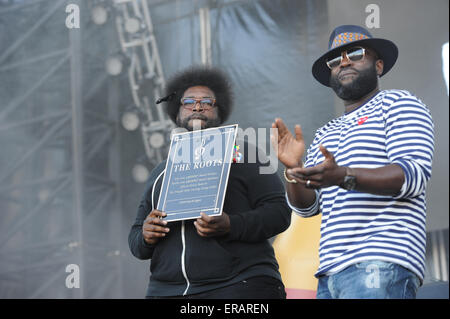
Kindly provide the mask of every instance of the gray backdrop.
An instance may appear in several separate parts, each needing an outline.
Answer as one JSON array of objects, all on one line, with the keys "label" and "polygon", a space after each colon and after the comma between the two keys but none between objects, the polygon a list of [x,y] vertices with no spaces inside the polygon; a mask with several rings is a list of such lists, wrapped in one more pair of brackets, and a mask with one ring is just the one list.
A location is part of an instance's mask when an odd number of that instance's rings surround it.
[{"label": "gray backdrop", "polygon": [[[143,161],[151,170],[152,164],[145,160],[141,133],[125,131],[120,124],[120,116],[131,103],[130,89],[126,73],[110,78],[103,67],[109,55],[117,52],[119,47],[112,10],[106,25],[94,25],[90,17],[93,1],[0,0],[0,298],[143,298],[148,281],[149,262],[136,260],[128,251],[127,236],[145,185],[132,180],[131,169],[137,161]],[[237,123],[243,128],[268,128],[275,117],[282,117],[291,129],[297,123],[302,125],[307,145],[311,142],[315,129],[343,113],[343,106],[330,89],[322,86],[313,79],[310,69],[313,61],[326,50],[329,34],[338,24],[366,24],[366,6],[375,1],[343,0],[203,0],[148,0],[165,77],[192,64],[200,64],[200,39],[198,9],[209,5],[211,18],[212,63],[223,68],[231,77],[236,98],[235,109],[227,123]],[[397,64],[381,81],[382,88],[408,89],[424,101],[431,110],[435,124],[436,148],[432,179],[428,189],[428,231],[447,229],[442,266],[448,268],[448,158],[448,97],[442,75],[441,47],[448,39],[448,1],[377,0],[381,15],[380,28],[370,30],[375,36],[388,38],[399,46],[400,54]],[[78,2],[81,10],[81,39],[77,39],[65,25],[65,5]],[[65,286],[67,264],[79,264],[82,277],[80,289],[70,289]],[[77,104],[83,107],[82,120],[78,118]],[[84,168],[82,174],[76,174],[80,166]],[[82,157],[76,154],[81,147]],[[83,183],[76,181],[82,175]]]}]

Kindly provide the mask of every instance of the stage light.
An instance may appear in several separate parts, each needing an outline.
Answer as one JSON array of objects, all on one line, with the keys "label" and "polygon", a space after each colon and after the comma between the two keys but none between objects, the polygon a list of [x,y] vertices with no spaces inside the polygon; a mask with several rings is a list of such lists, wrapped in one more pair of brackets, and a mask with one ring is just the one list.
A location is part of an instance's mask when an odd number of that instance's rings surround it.
[{"label": "stage light", "polygon": [[50,193],[49,189],[44,188],[46,189],[41,189],[38,193],[38,197],[40,202],[43,203],[41,202],[46,202],[49,197],[50,197]]},{"label": "stage light", "polygon": [[94,7],[93,7],[91,11],[91,17],[94,23],[98,25],[102,25],[106,22],[108,18],[108,14],[107,10],[104,6],[98,5]]},{"label": "stage light", "polygon": [[138,183],[144,183],[148,180],[149,176],[149,171],[145,165],[138,163],[133,167],[132,172],[133,179]]},{"label": "stage light", "polygon": [[112,56],[108,58],[106,62],[106,69],[107,73],[114,76],[119,74],[121,73],[124,66],[123,60],[118,56]]},{"label": "stage light", "polygon": [[138,32],[141,28],[141,22],[138,18],[132,17],[126,19],[124,25],[125,30],[129,33],[134,33]]},{"label": "stage light", "polygon": [[164,145],[165,141],[164,135],[162,133],[158,132],[155,132],[150,135],[149,140],[150,145],[154,148],[160,148]]},{"label": "stage light", "polygon": [[123,113],[121,120],[122,125],[125,129],[129,131],[133,131],[137,129],[139,127],[140,121],[139,115],[136,111],[130,110],[132,111],[127,111]]},{"label": "stage light", "polygon": [[105,63],[105,68],[107,73],[112,76],[116,76],[123,72],[125,68],[127,68],[130,64],[131,63],[130,59],[127,55],[120,51],[112,54],[108,57]]}]

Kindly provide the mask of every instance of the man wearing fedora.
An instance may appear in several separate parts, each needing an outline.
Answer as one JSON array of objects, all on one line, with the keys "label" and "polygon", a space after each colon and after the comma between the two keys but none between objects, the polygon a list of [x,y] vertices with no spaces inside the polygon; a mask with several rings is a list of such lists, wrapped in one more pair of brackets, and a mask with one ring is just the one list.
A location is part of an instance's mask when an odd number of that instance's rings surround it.
[{"label": "man wearing fedora", "polygon": [[281,119],[277,118],[271,127],[278,129],[278,137],[271,140],[278,145],[278,158],[285,166],[286,198],[290,207],[302,217],[309,217],[322,213],[319,255],[320,264],[316,274],[318,281],[317,298],[415,298],[418,287],[422,284],[424,276],[426,235],[426,209],[425,192],[427,183],[430,179],[434,146],[433,122],[428,108],[415,96],[404,90],[379,90],[379,79],[393,67],[398,57],[397,45],[388,40],[375,38],[364,28],[352,25],[344,25],[336,28],[330,36],[328,51],[315,62],[312,68],[313,75],[320,83],[333,89],[345,106],[344,114],[318,129],[304,159],[305,147],[301,127],[296,124],[295,135],[291,134]]}]

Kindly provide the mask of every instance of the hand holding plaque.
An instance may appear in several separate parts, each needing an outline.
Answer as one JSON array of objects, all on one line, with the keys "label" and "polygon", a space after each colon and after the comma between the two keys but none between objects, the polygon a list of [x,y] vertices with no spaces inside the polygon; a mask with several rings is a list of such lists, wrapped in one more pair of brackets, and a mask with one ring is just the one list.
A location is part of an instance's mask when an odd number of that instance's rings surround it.
[{"label": "hand holding plaque", "polygon": [[144,221],[142,228],[143,238],[146,243],[152,245],[157,243],[160,238],[165,237],[170,230],[167,226],[166,228],[167,222],[161,219],[166,216],[166,213],[157,210],[153,210],[147,217]]},{"label": "hand holding plaque", "polygon": [[230,231],[230,220],[228,214],[222,212],[221,216],[209,216],[204,213],[201,213],[201,218],[199,218],[194,222],[194,226],[195,226],[199,235],[203,237],[209,237],[222,236],[226,234]]}]

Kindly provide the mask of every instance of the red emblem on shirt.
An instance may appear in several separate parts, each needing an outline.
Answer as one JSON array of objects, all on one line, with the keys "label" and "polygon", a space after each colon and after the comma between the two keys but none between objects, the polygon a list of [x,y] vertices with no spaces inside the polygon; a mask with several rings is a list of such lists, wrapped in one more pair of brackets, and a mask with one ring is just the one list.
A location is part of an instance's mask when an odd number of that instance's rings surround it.
[{"label": "red emblem on shirt", "polygon": [[366,120],[367,122],[368,116],[366,116],[361,118],[358,120],[358,125],[362,125]]}]

